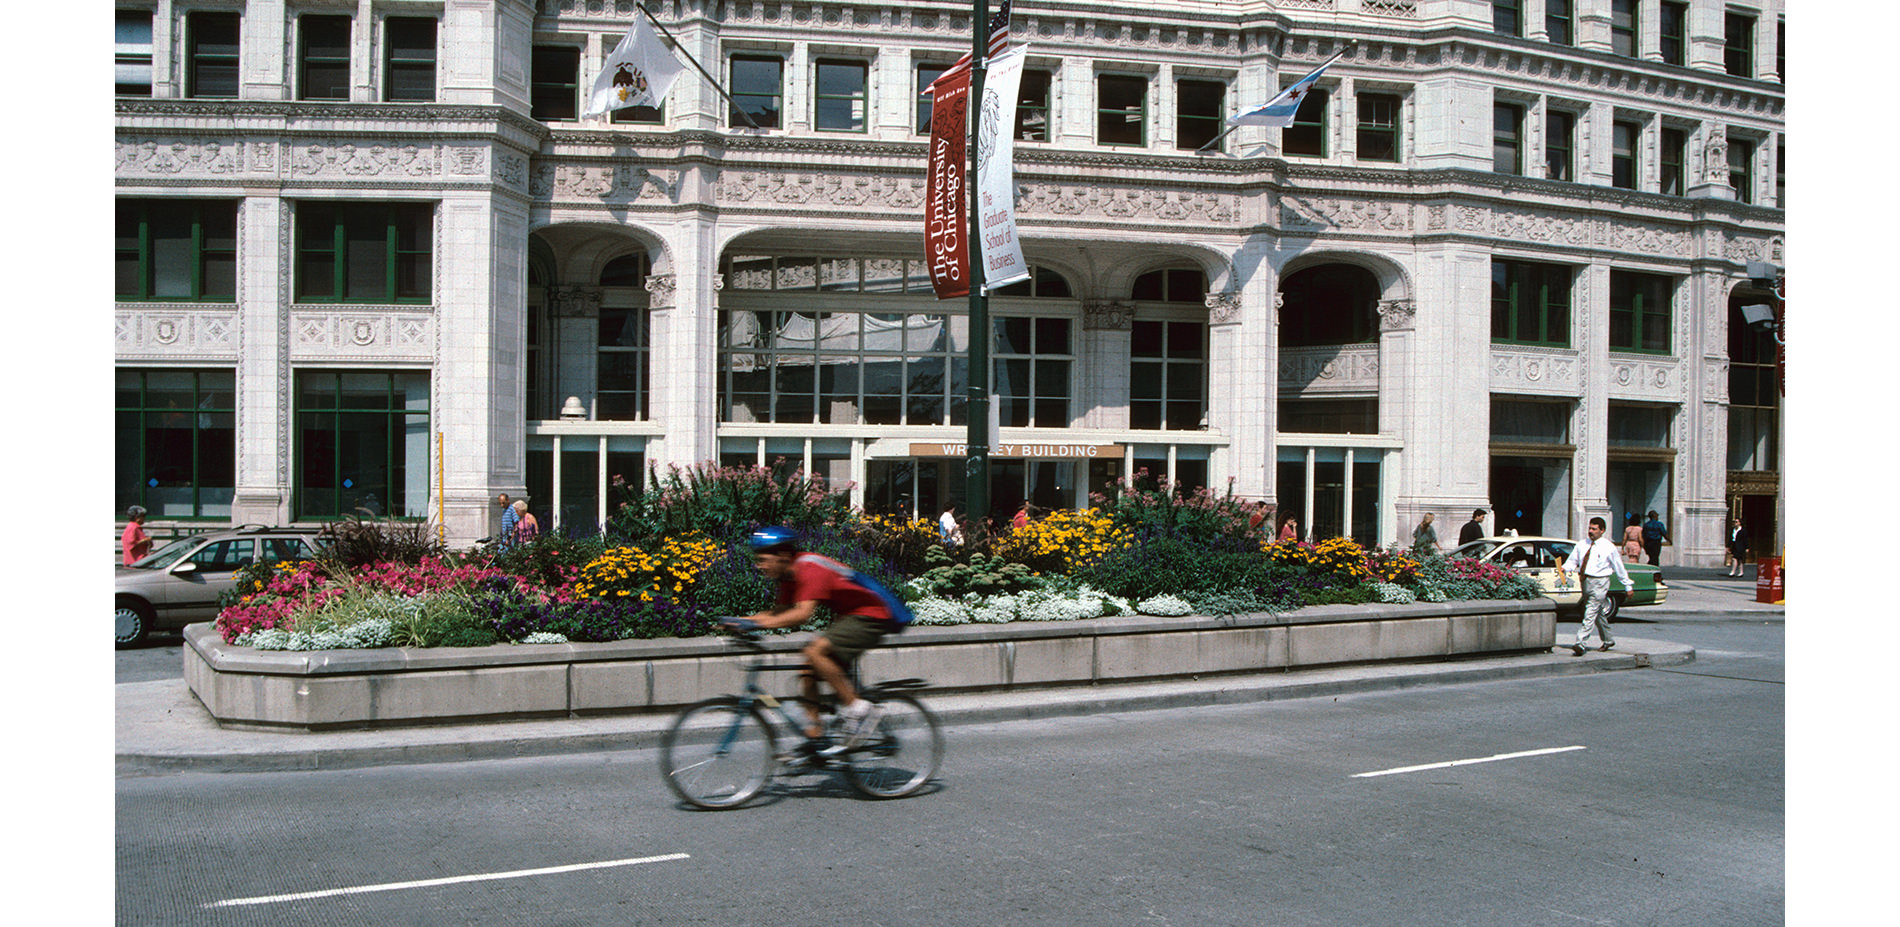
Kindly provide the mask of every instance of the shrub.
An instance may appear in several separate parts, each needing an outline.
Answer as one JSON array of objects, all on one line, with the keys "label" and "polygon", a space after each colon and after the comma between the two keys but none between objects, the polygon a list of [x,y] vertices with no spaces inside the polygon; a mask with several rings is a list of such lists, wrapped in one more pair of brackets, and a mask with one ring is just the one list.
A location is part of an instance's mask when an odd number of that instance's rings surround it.
[{"label": "shrub", "polygon": [[648,491],[635,492],[617,477],[614,486],[622,500],[610,518],[607,533],[620,542],[637,544],[661,537],[697,532],[718,539],[730,539],[756,525],[784,525],[789,527],[852,526],[860,519],[850,504],[848,494],[830,487],[823,478],[797,472],[780,482],[767,467],[722,467],[707,463],[686,470],[673,465],[663,477],[654,467]]},{"label": "shrub", "polygon": [[596,599],[632,596],[644,602],[660,598],[677,600],[688,595],[702,573],[713,561],[726,555],[728,549],[700,534],[686,537],[670,537],[647,547],[616,547],[607,549],[580,569],[571,586],[571,594],[577,598]]},{"label": "shrub", "polygon": [[348,516],[341,521],[332,524],[324,531],[330,542],[324,547],[320,558],[336,566],[348,569],[378,563],[420,563],[424,558],[441,556],[445,550],[436,525],[432,522],[391,519],[369,520]]},{"label": "shrub", "polygon": [[543,534],[535,539],[497,551],[487,565],[499,571],[521,577],[545,589],[557,589],[568,585],[583,568],[602,554],[607,547],[601,538],[573,538],[551,534]]},{"label": "shrub", "polygon": [[1128,546],[1133,540],[1133,531],[1117,523],[1116,518],[1106,510],[1093,508],[1081,511],[1057,510],[995,540],[993,550],[1009,560],[1026,565],[1035,572],[1070,575],[1091,566],[1113,551]]},{"label": "shrub", "polygon": [[914,576],[924,572],[930,567],[925,558],[931,550],[942,550],[939,527],[935,521],[927,518],[906,519],[893,515],[881,515],[867,518],[858,525],[859,544],[880,559],[889,562],[895,570],[904,575]]},{"label": "shrub", "polygon": [[1181,538],[1205,543],[1220,539],[1251,540],[1257,537],[1257,530],[1250,526],[1251,504],[1234,498],[1231,494],[1218,495],[1204,486],[1184,496],[1180,485],[1151,481],[1145,469],[1136,471],[1132,478],[1115,481],[1113,495],[1091,494],[1091,500],[1108,511],[1117,523],[1139,535]]},{"label": "shrub", "polygon": [[1535,581],[1503,566],[1470,558],[1453,558],[1434,557],[1419,566],[1416,572],[1417,598],[1428,602],[1483,599],[1528,599],[1538,597],[1543,592]]},{"label": "shrub", "polygon": [[957,563],[941,548],[932,550],[927,562],[934,566],[908,585],[915,593],[952,598],[971,594],[991,596],[1029,590],[1039,585],[1037,578],[1024,564],[1010,562],[999,556],[989,556],[980,552],[972,553],[967,562]]},{"label": "shrub", "polygon": [[1269,588],[1275,579],[1272,562],[1255,552],[1210,550],[1207,546],[1176,538],[1151,538],[1108,553],[1100,561],[1076,574],[1077,578],[1112,595],[1138,600],[1164,594],[1191,596],[1198,593],[1242,590],[1253,591]]}]

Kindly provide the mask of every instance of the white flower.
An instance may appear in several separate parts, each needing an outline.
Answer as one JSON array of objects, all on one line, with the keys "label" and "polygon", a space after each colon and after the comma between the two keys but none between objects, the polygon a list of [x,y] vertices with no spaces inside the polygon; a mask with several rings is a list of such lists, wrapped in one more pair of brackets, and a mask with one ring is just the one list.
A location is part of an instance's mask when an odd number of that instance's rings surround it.
[{"label": "white flower", "polygon": [[568,638],[558,632],[538,631],[524,636],[520,642],[524,644],[560,644],[569,642]]},{"label": "white flower", "polygon": [[1137,610],[1143,614],[1158,616],[1180,616],[1190,614],[1193,610],[1191,605],[1184,600],[1171,594],[1162,594],[1139,602],[1136,606]]}]

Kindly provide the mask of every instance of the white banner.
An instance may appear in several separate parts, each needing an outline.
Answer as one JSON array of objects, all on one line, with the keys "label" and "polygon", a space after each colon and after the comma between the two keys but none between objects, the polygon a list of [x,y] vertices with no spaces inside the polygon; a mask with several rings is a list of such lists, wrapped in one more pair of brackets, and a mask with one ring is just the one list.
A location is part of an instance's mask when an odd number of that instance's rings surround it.
[{"label": "white banner", "polygon": [[1013,145],[1019,87],[1027,45],[1020,45],[987,62],[978,138],[978,179],[981,252],[984,263],[984,288],[988,293],[1031,276],[1018,239],[1014,206]]},{"label": "white banner", "polygon": [[636,106],[659,107],[674,81],[685,69],[643,18],[636,18],[630,30],[606,59],[593,87],[582,116],[602,115],[612,110]]}]

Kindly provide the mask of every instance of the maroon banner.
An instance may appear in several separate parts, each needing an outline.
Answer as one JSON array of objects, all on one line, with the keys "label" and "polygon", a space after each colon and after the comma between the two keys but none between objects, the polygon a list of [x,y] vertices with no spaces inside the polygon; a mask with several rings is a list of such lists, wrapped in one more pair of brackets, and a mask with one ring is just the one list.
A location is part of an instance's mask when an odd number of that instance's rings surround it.
[{"label": "maroon banner", "polygon": [[969,194],[967,187],[967,116],[971,71],[967,68],[957,68],[945,73],[933,85],[926,213],[926,248],[933,289],[939,299],[968,296],[970,274],[967,245]]}]

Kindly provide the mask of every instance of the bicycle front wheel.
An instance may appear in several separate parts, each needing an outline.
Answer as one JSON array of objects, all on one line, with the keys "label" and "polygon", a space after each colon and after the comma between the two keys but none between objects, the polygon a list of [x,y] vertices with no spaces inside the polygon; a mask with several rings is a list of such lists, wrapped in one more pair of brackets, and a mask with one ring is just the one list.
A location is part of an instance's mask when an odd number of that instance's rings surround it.
[{"label": "bicycle front wheel", "polygon": [[665,735],[661,751],[661,770],[666,784],[678,797],[695,806],[708,809],[734,808],[754,798],[769,780],[775,765],[776,743],[771,726],[756,708],[730,696],[701,702],[684,709]]},{"label": "bicycle front wheel", "polygon": [[903,797],[917,792],[936,774],[942,758],[943,740],[938,720],[922,703],[907,695],[868,695],[884,711],[874,731],[860,746],[852,750],[844,771],[847,779],[857,790],[870,797],[884,799]]}]

